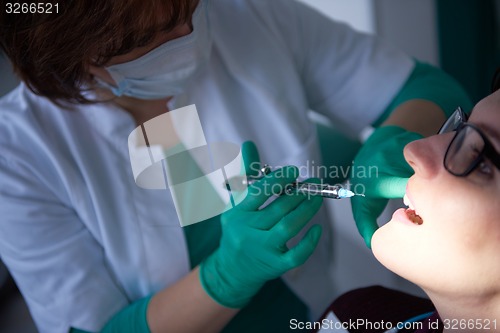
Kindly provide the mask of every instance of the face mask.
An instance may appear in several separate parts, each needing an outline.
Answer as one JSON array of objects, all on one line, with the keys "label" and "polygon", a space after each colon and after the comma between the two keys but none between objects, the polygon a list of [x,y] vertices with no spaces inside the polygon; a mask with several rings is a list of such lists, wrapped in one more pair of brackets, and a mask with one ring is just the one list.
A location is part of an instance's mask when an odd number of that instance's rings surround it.
[{"label": "face mask", "polygon": [[192,17],[193,30],[190,34],[165,43],[139,58],[129,62],[105,67],[117,85],[113,86],[100,82],[117,96],[125,95],[141,99],[162,99],[182,93],[195,75],[208,61],[211,49],[211,39],[208,19],[207,0],[201,0]]}]

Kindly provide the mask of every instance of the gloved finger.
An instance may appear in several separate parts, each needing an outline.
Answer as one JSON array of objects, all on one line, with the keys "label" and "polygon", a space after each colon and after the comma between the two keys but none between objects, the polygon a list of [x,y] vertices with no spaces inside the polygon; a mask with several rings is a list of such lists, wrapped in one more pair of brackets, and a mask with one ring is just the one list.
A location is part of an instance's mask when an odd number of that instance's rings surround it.
[{"label": "gloved finger", "polygon": [[[277,198],[272,202],[264,208],[260,210],[259,214],[264,214],[266,221],[256,221],[251,225],[257,229],[268,230],[271,228],[282,219],[290,213],[294,211],[307,197],[300,195],[289,195],[283,194]],[[279,192],[274,194],[280,194]]]},{"label": "gloved finger", "polygon": [[397,198],[401,198],[404,196],[409,178],[403,177],[390,176],[381,177],[375,182],[366,187],[365,195],[368,197],[390,199]]},{"label": "gloved finger", "polygon": [[311,256],[319,242],[322,233],[322,229],[320,225],[314,225],[308,230],[306,234],[302,239],[297,245],[281,255],[281,257],[288,269],[291,269],[299,266],[306,262],[307,259]]},{"label": "gloved finger", "polygon": [[360,197],[353,197],[351,200],[353,215],[359,232],[363,238],[368,248],[371,248],[371,239],[373,235],[378,228],[378,225],[376,220],[378,216],[382,213],[387,204],[388,200],[384,199],[371,199]]},{"label": "gloved finger", "polygon": [[242,153],[243,162],[245,170],[244,174],[248,176],[254,176],[254,177],[259,175],[260,165],[260,159],[259,155],[258,150],[254,142],[250,141],[245,141],[242,145],[241,149]]},{"label": "gloved finger", "polygon": [[[293,192],[289,194],[281,193],[281,197],[280,197],[267,206],[265,209],[268,216],[272,216],[277,222],[283,218],[289,213],[293,210],[297,208],[304,200],[312,198],[310,196],[299,193],[295,193]],[[321,180],[316,178],[312,178],[305,180],[305,182],[318,184],[321,183]]]},{"label": "gloved finger", "polygon": [[238,206],[240,209],[248,211],[254,211],[258,209],[273,195],[281,193],[285,188],[289,184],[297,178],[299,173],[297,167],[293,166],[286,166],[288,167],[281,168],[275,171],[248,187],[248,192],[245,198]]},{"label": "gloved finger", "polygon": [[298,234],[310,221],[320,208],[324,199],[319,196],[313,196],[304,201],[296,208],[287,215],[284,216],[271,230],[272,233],[276,235],[276,241],[284,244]]}]

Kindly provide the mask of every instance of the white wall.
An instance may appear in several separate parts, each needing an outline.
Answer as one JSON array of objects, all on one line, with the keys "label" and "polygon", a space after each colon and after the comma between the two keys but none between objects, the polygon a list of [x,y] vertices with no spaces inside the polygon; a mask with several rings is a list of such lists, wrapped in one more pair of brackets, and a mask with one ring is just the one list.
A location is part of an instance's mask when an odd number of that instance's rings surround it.
[{"label": "white wall", "polygon": [[372,0],[299,0],[321,11],[331,18],[349,23],[354,28],[360,31],[371,33],[375,33],[375,20]]},{"label": "white wall", "polygon": [[436,9],[433,0],[299,0],[323,12],[327,15],[335,19],[347,22],[354,28],[363,32],[374,33],[384,38],[418,59],[438,65],[438,49],[436,19]]},{"label": "white wall", "polygon": [[418,59],[435,65],[439,65],[439,51],[437,31],[437,12],[435,4],[435,0],[376,0],[374,7],[374,15],[376,19],[376,29],[377,35],[381,36],[397,45],[400,48]]}]

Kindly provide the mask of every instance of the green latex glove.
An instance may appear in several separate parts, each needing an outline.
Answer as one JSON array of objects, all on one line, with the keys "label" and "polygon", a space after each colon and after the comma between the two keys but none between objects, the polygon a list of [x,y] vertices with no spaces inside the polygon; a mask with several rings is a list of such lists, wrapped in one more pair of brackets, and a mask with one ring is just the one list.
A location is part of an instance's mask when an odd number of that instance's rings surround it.
[{"label": "green latex glove", "polygon": [[[200,264],[200,278],[203,288],[215,301],[224,306],[234,308],[243,308],[267,281],[279,277],[287,271],[303,264],[315,250],[321,235],[321,228],[318,224],[311,227],[303,238],[295,247],[288,249],[286,243],[300,232],[320,208],[322,201],[320,197],[309,197],[302,195],[281,195],[263,209],[258,210],[265,202],[287,184],[295,181],[298,176],[298,169],[294,167],[285,167],[271,173],[248,188],[248,194],[242,202],[221,216],[222,235],[219,247]],[[253,143],[247,141],[241,148],[246,170],[255,169],[247,167],[259,160],[257,150]]]},{"label": "green latex glove", "polygon": [[376,220],[383,211],[391,198],[403,198],[408,178],[413,174],[413,170],[404,158],[403,150],[407,143],[423,138],[420,134],[408,131],[396,126],[385,126],[376,129],[362,147],[355,158],[351,190],[357,193],[364,191],[365,197],[356,196],[351,199],[353,213],[357,227],[367,246],[371,249],[371,239],[378,226]]}]

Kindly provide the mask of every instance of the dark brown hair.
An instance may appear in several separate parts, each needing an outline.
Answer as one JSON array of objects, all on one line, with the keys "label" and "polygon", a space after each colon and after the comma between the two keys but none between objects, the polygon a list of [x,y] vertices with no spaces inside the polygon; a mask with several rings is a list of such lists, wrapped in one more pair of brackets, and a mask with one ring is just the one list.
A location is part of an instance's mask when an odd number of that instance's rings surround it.
[{"label": "dark brown hair", "polygon": [[500,67],[498,67],[493,77],[491,84],[491,92],[493,93],[500,89]]},{"label": "dark brown hair", "polygon": [[0,45],[12,63],[15,72],[28,86],[35,93],[47,97],[56,102],[63,101],[74,103],[91,103],[82,94],[83,86],[93,80],[88,71],[88,65],[102,66],[113,56],[125,54],[137,47],[147,45],[159,31],[169,31],[181,24],[188,23],[197,1],[191,0],[80,0],[62,1],[51,0],[46,2],[59,3],[59,13],[53,8],[52,14],[7,14],[3,0],[0,15]]}]

